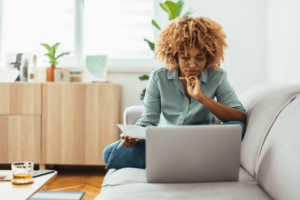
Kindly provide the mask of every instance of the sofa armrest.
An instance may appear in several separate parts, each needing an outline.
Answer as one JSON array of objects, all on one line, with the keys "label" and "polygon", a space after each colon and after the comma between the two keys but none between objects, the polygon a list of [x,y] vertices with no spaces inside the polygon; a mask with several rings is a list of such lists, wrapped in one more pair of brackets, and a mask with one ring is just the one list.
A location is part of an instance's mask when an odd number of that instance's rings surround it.
[{"label": "sofa armrest", "polygon": [[135,106],[131,106],[126,108],[123,114],[123,121],[124,125],[134,125],[140,117],[141,117],[142,113],[143,106],[141,105],[137,105]]},{"label": "sofa armrest", "polygon": [[[135,106],[131,106],[126,108],[123,114],[123,119],[124,125],[134,125],[140,117],[141,117],[142,113],[143,106],[142,105],[139,105]],[[221,122],[218,118],[214,116],[216,121],[215,124],[220,124]]]}]

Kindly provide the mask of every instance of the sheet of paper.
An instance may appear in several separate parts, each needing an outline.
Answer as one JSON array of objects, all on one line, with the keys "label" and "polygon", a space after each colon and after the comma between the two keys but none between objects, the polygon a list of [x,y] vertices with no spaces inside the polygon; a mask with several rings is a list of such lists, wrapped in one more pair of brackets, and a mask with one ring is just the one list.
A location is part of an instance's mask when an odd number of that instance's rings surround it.
[{"label": "sheet of paper", "polygon": [[135,125],[127,125],[117,124],[118,126],[124,134],[130,136],[132,138],[146,139],[146,128],[144,127],[139,126]]}]

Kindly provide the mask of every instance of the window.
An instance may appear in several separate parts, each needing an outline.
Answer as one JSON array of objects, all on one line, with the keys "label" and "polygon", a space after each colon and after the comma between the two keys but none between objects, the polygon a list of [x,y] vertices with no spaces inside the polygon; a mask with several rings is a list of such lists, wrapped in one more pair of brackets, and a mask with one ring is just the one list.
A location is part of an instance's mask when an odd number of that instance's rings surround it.
[{"label": "window", "polygon": [[154,32],[153,25],[151,24],[154,14],[154,4],[153,0],[91,0],[85,0],[84,10],[85,9],[84,23],[85,29],[84,49],[86,54],[108,54],[108,67],[113,68],[117,66],[119,68],[135,68],[152,67],[156,64],[153,58],[153,53],[144,39],[154,41]]},{"label": "window", "polygon": [[39,43],[46,43],[52,45],[57,42],[61,42],[57,54],[71,51],[70,55],[60,58],[59,63],[59,67],[77,68],[85,66],[85,55],[99,55],[104,54],[108,55],[108,66],[109,70],[142,71],[148,71],[160,65],[153,58],[153,53],[148,44],[144,39],[154,41],[154,29],[151,23],[153,16],[154,0],[46,0],[0,0],[0,61],[2,66],[6,66],[5,61],[6,53],[11,53],[30,52],[37,55],[38,67],[49,67],[48,58],[44,55],[48,51]]},{"label": "window", "polygon": [[6,67],[5,60],[6,53],[11,53],[30,52],[33,54],[37,55],[38,67],[48,67],[49,65],[47,56],[42,56],[48,51],[39,43],[46,43],[52,46],[52,45],[59,41],[61,44],[58,49],[58,54],[64,52],[72,52],[67,56],[60,58],[59,63],[59,67],[71,67],[78,66],[80,61],[80,41],[78,28],[80,15],[79,11],[81,0],[1,0],[1,30],[1,63]]}]

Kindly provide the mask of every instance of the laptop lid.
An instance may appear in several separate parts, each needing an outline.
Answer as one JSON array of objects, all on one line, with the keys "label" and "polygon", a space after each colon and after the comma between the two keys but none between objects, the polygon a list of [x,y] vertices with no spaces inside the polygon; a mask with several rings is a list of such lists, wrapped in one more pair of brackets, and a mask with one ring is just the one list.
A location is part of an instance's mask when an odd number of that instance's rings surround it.
[{"label": "laptop lid", "polygon": [[207,125],[185,126],[161,127],[150,127],[146,128],[146,171],[148,183],[182,183],[205,182],[234,181],[238,181],[239,176],[240,156],[240,149],[242,133],[242,125],[234,124],[236,125]]}]

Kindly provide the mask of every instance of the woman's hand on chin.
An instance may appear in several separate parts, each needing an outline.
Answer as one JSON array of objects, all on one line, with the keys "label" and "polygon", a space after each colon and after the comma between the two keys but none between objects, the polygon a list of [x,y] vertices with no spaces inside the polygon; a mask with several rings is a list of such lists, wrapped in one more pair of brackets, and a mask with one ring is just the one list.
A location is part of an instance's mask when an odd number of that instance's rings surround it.
[{"label": "woman's hand on chin", "polygon": [[200,100],[203,94],[201,91],[200,82],[197,76],[191,76],[187,77],[180,77],[180,80],[184,80],[185,79],[187,83],[187,88],[189,95],[198,101]]},{"label": "woman's hand on chin", "polygon": [[132,137],[126,135],[123,133],[121,133],[120,136],[121,139],[125,139],[125,142],[123,144],[126,148],[130,148],[132,147],[140,141],[143,139],[134,138],[130,138]]}]

